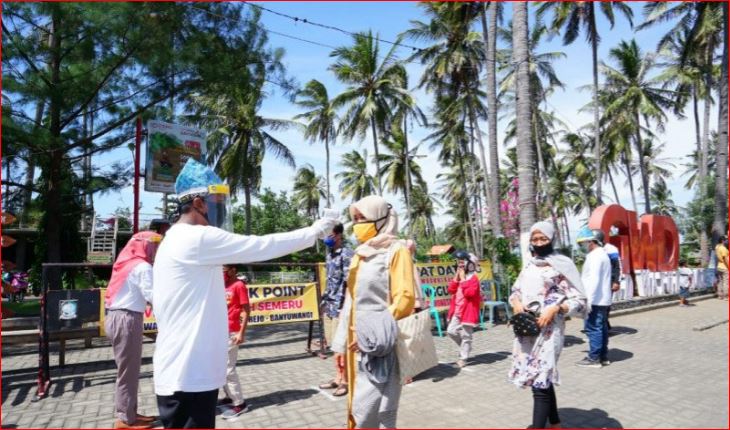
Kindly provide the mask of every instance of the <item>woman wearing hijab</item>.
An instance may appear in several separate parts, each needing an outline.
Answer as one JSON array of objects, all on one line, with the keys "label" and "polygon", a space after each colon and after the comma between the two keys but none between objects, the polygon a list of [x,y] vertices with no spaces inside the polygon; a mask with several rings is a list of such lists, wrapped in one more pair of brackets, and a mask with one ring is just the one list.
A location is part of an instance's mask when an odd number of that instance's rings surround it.
[{"label": "woman wearing hijab", "polygon": [[152,265],[157,249],[162,237],[157,233],[150,231],[135,233],[121,252],[113,266],[111,278],[105,296],[106,315],[105,320],[105,331],[112,345],[115,361],[118,368],[115,395],[115,413],[116,417],[115,428],[150,428],[157,417],[137,415],[137,396],[141,363],[143,332],[143,315],[147,303],[152,301]]},{"label": "woman wearing hijab", "polygon": [[332,346],[338,366],[345,369],[350,390],[348,394],[348,428],[396,428],[397,410],[402,387],[399,378],[399,370],[395,349],[397,334],[396,321],[411,314],[414,306],[414,272],[412,258],[404,243],[396,238],[398,215],[383,198],[378,196],[368,196],[350,206],[354,234],[360,244],[355,250],[348,276],[347,292],[339,326]]},{"label": "woman wearing hijab", "polygon": [[557,363],[563,346],[565,323],[565,316],[578,316],[585,317],[589,309],[580,275],[571,259],[555,252],[553,246],[554,229],[552,223],[538,222],[530,228],[530,247],[533,257],[521,271],[512,289],[512,293],[509,300],[515,314],[529,310],[540,312],[537,323],[541,330],[539,336],[516,336],[513,349],[513,362],[509,375],[510,382],[521,388],[531,387],[533,394],[533,422],[530,428],[544,428],[549,420],[550,428],[560,428],[554,385],[560,385]]},{"label": "woman wearing hijab", "polygon": [[459,358],[456,363],[459,368],[464,368],[471,351],[473,330],[479,324],[479,315],[482,304],[480,282],[477,273],[479,261],[475,255],[459,250],[455,255],[457,262],[457,270],[455,276],[448,284],[448,292],[452,297],[447,317],[448,323],[447,334],[459,347]]}]

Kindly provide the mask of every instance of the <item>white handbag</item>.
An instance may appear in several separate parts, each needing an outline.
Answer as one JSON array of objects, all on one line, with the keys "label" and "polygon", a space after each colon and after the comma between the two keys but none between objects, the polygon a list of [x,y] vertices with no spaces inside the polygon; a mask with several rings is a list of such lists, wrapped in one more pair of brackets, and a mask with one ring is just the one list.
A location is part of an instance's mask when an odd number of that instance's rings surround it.
[{"label": "white handbag", "polygon": [[[399,375],[401,384],[404,384],[406,380],[438,365],[438,359],[431,329],[430,315],[427,309],[397,321],[398,335],[396,346],[396,353],[400,371]],[[392,246],[387,255],[387,266],[390,267]]]}]

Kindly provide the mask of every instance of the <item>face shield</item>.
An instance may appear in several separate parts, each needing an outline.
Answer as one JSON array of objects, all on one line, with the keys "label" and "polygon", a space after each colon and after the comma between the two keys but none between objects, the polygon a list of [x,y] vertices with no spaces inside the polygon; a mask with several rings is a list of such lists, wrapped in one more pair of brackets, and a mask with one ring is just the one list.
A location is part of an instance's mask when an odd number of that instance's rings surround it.
[{"label": "face shield", "polygon": [[208,186],[208,192],[205,198],[207,209],[207,217],[209,225],[217,227],[230,232],[233,232],[232,217],[229,186],[222,184],[218,185],[212,185]]}]

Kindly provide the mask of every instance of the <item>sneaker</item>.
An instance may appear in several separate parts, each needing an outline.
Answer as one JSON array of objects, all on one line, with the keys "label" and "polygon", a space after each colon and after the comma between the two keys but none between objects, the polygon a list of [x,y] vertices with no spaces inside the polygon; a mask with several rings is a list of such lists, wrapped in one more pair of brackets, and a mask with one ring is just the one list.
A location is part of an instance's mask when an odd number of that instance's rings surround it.
[{"label": "sneaker", "polygon": [[600,362],[601,366],[607,366],[611,364],[611,361],[607,359],[601,359]]},{"label": "sneaker", "polygon": [[457,367],[462,368],[466,366],[466,364],[465,360],[460,359],[456,361],[456,363]]},{"label": "sneaker", "polygon": [[584,367],[598,368],[602,367],[600,362],[597,360],[591,360],[591,359],[587,357],[582,360],[576,363],[577,366]]},{"label": "sneaker", "polygon": [[221,417],[226,420],[235,418],[241,415],[249,410],[248,406],[245,402],[242,404],[237,406],[233,406],[233,407],[227,410],[222,413]]}]

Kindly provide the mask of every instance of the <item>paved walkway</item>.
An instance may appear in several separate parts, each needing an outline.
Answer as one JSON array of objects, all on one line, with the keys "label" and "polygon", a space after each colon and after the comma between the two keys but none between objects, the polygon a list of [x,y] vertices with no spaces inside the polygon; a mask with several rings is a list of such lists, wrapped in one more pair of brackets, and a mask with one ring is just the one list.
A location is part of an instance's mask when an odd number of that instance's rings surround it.
[{"label": "paved walkway", "polygon": [[[692,328],[728,319],[728,303],[711,298],[688,308],[671,307],[612,319],[616,334],[610,338],[610,366],[599,369],[578,368],[572,364],[582,358],[588,347],[578,319],[568,323],[566,345],[560,360],[562,384],[557,393],[560,414],[565,427],[633,428],[640,427],[728,428],[728,324],[701,331]],[[398,420],[399,427],[430,427],[525,428],[531,421],[531,392],[515,388],[505,381],[510,364],[511,336],[508,327],[501,325],[475,334],[474,353],[467,366],[460,371],[452,365],[457,357],[453,343],[447,338],[436,338],[441,364],[404,388]],[[217,420],[217,426],[223,428],[250,427],[340,427],[344,425],[346,400],[322,392],[315,387],[332,375],[333,359],[322,360],[304,353],[307,325],[283,325],[252,329],[239,355],[239,371],[252,410],[235,421]],[[37,358],[35,345],[6,347],[2,352],[2,427],[30,427],[103,428],[112,426],[115,368],[107,340],[96,339],[92,348],[84,350],[82,341],[69,343],[65,368],[59,370],[56,357],[52,351],[51,366],[53,381],[49,397],[37,403],[29,402],[35,391]],[[145,340],[140,392],[140,414],[157,414],[152,386],[152,356],[154,343]]]}]

